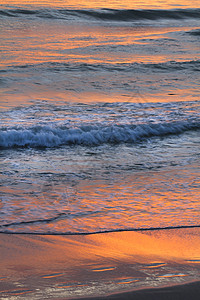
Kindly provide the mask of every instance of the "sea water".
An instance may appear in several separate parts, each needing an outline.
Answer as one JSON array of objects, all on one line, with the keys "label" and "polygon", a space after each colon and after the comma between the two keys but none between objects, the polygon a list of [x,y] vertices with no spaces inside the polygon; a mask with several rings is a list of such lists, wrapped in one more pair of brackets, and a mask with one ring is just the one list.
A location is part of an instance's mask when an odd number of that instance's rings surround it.
[{"label": "sea water", "polygon": [[199,171],[200,103],[199,99],[200,67],[199,45],[200,33],[200,6],[198,1],[169,1],[164,4],[160,1],[125,1],[67,1],[3,1],[0,6],[0,53],[1,57],[0,102],[0,145],[1,175],[0,220],[0,232],[56,234],[91,233],[104,231],[196,226],[200,225]]}]

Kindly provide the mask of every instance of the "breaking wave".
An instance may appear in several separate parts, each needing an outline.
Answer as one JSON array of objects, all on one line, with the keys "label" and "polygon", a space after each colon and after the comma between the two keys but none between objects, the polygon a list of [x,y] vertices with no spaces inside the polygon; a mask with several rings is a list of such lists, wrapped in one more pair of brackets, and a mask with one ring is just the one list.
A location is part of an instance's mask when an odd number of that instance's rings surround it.
[{"label": "breaking wave", "polygon": [[44,148],[49,147],[56,147],[64,145],[73,145],[96,146],[103,144],[135,143],[136,142],[146,138],[156,137],[160,137],[172,134],[179,134],[189,130],[193,130],[200,129],[200,122],[189,121],[187,122],[173,122],[153,124],[125,125],[116,125],[118,124],[110,125],[87,125],[74,128],[69,128],[62,126],[57,127],[49,126],[35,126],[27,128],[2,128],[0,131],[0,148],[30,147],[40,147]]},{"label": "breaking wave", "polygon": [[32,18],[36,17],[40,18],[57,19],[63,19],[70,20],[80,18],[78,19],[113,21],[128,21],[151,20],[170,19],[175,20],[179,20],[191,18],[200,18],[200,9],[183,9],[163,10],[155,9],[151,10],[145,9],[142,10],[126,9],[119,10],[115,9],[80,10],[60,9],[39,9],[35,10],[23,9],[0,9],[0,15],[6,17],[21,17]]}]

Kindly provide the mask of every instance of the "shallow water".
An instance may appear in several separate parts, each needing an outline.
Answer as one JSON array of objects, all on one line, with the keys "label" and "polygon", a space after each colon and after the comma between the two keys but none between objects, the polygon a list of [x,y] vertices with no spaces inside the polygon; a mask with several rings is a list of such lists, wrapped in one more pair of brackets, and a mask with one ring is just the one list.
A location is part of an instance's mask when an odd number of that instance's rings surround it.
[{"label": "shallow water", "polygon": [[[176,298],[176,294],[196,298],[199,294],[198,282],[188,291],[184,283],[199,281],[200,259],[200,228],[187,229],[131,232],[114,232],[101,234],[60,236],[52,235],[19,235],[1,234],[0,244],[2,260],[0,260],[1,274],[0,280],[1,284],[0,294],[2,299],[14,298],[21,299],[73,299],[96,297],[102,298],[111,294],[139,290],[140,296],[134,293],[129,297],[138,299],[145,295],[147,299],[153,295],[159,300],[170,293],[170,297]],[[144,294],[151,288],[148,295]],[[159,292],[156,288],[162,288]],[[163,287],[168,286],[167,290]]]},{"label": "shallow water", "polygon": [[0,145],[1,173],[0,232],[55,233],[83,233],[115,230],[193,226],[200,226],[199,181],[199,131],[200,127],[199,102],[199,59],[200,9],[197,1],[176,4],[172,1],[162,6],[159,1],[152,4],[127,2],[123,7],[119,1],[68,4],[57,0],[52,4],[47,1],[35,1],[28,4],[15,1],[3,1],[0,7],[1,20],[0,24],[1,46],[1,104]]}]

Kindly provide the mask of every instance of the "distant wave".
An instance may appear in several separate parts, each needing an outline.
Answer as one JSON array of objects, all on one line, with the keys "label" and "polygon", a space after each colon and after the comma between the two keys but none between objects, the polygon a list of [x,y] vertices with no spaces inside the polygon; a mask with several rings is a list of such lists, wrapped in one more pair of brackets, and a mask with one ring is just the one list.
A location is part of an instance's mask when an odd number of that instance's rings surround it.
[{"label": "distant wave", "polygon": [[7,66],[5,70],[0,70],[0,73],[8,72],[12,72],[14,70],[23,72],[24,69],[35,69],[35,68],[43,70],[59,72],[82,72],[89,71],[94,72],[98,71],[115,72],[132,72],[140,70],[149,71],[159,70],[163,72],[168,71],[190,70],[193,71],[200,71],[200,60],[193,60],[191,61],[169,61],[161,63],[118,63],[114,64],[110,63],[93,64],[85,63],[72,63],[48,62],[37,64],[31,64],[12,66]]},{"label": "distant wave", "polygon": [[162,10],[149,10],[145,9],[141,10],[127,9],[120,10],[114,9],[82,10],[56,9],[39,9],[35,10],[21,9],[0,9],[0,15],[6,17],[27,17],[31,18],[35,17],[53,19],[63,19],[70,20],[79,18],[82,19],[98,20],[111,21],[127,21],[150,20],[156,20],[165,19],[180,20],[190,18],[200,18],[200,9],[184,9]]},{"label": "distant wave", "polygon": [[198,30],[192,30],[187,33],[191,34],[189,35],[200,36],[200,30],[196,29]]},{"label": "distant wave", "polygon": [[46,67],[52,70],[59,71],[84,71],[100,71],[98,70],[107,71],[122,71],[131,72],[138,69],[148,69],[168,71],[189,70],[191,70],[200,71],[200,60],[193,60],[191,61],[183,61],[179,62],[175,61],[171,61],[160,63],[128,63],[106,64],[91,64],[83,63],[79,64],[65,63],[56,63],[58,62],[48,64]]},{"label": "distant wave", "polygon": [[200,122],[191,122],[174,122],[153,124],[127,125],[118,125],[116,124],[107,126],[101,125],[87,125],[74,128],[61,127],[40,126],[36,126],[28,128],[2,128],[0,131],[0,148],[30,147],[57,147],[63,145],[74,145],[97,146],[103,144],[135,143],[136,142],[146,138],[165,136],[171,134],[179,134],[189,130],[193,130],[200,129]]}]

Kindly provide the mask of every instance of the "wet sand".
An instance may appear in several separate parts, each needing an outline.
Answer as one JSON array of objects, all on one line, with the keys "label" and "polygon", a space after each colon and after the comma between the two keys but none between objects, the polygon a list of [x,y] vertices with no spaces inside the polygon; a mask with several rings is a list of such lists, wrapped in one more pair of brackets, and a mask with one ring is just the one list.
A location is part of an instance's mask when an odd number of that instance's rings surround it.
[{"label": "wet sand", "polygon": [[138,232],[120,232],[86,235],[63,236],[11,234],[0,234],[0,299],[70,299],[87,298],[101,299],[105,298],[111,299],[199,299],[200,295],[200,243],[200,228],[191,228],[189,229],[178,229]]},{"label": "wet sand", "polygon": [[125,293],[121,293],[117,294],[109,295],[103,298],[104,297],[99,297],[91,298],[89,298],[94,300],[107,299],[114,300],[120,299],[124,299],[145,300],[161,300],[159,299],[166,300],[184,300],[199,299],[200,293],[200,280],[199,282],[195,282],[188,284],[159,288],[151,289],[144,289]]}]

